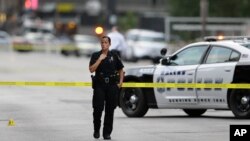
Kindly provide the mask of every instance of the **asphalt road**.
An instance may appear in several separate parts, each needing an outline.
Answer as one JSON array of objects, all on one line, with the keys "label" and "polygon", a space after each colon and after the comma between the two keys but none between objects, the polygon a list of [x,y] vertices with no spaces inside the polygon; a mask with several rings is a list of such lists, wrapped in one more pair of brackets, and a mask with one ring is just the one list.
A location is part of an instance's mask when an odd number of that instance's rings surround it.
[{"label": "asphalt road", "polygon": [[[95,140],[92,136],[93,132],[91,99],[92,97],[92,89],[89,87],[27,87],[5,86],[0,86],[0,141],[88,141]],[[176,109],[150,109],[144,118],[127,118],[118,107],[115,112],[114,125],[114,129],[112,135],[112,140],[117,141],[174,141],[229,141],[229,126],[233,124],[248,124],[250,120],[237,120],[230,111],[222,111],[208,110],[202,117],[196,118],[189,118],[182,110]],[[0,81],[79,81],[90,82],[90,75],[88,68],[89,58],[84,57],[78,58],[72,56],[66,57],[56,54],[32,53],[0,52]],[[131,63],[125,63],[125,68],[141,65],[151,64],[147,61],[141,61],[135,64]],[[8,120],[13,119],[15,124],[14,126],[8,126]]]}]

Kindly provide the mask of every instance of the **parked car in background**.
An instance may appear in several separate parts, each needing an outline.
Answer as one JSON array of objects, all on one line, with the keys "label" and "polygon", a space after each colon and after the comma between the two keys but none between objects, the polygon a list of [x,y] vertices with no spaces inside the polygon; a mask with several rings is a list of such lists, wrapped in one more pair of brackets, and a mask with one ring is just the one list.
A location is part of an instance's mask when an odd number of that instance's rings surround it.
[{"label": "parked car in background", "polygon": [[59,44],[60,48],[60,51],[62,55],[67,56],[74,55],[79,57],[79,56],[78,52],[75,46],[75,44],[73,38],[70,37],[66,35],[64,36],[62,36],[58,37],[58,39],[60,46]]},{"label": "parked car in background", "polygon": [[38,19],[25,19],[21,28],[20,29],[19,33],[17,35],[13,36],[13,48],[18,51],[40,51],[57,50],[57,49],[54,44],[55,44],[57,40],[54,34],[54,27],[53,22],[49,21],[45,21]]},{"label": "parked car in background", "polygon": [[56,37],[52,34],[45,34],[43,35],[38,33],[34,33],[30,32],[31,33],[20,34],[22,35],[16,35],[12,37],[13,46],[14,50],[22,52],[37,51],[54,51],[58,50],[57,46],[55,44],[58,42]]},{"label": "parked car in background", "polygon": [[12,43],[11,38],[9,34],[3,31],[0,31],[0,50],[6,50],[11,49],[12,45]]},{"label": "parked car in background", "polygon": [[20,35],[16,35],[12,37],[12,40],[13,48],[15,51],[24,52],[28,52],[33,50],[33,46],[32,42],[25,38],[24,36]]},{"label": "parked car in background", "polygon": [[126,32],[125,36],[128,46],[126,50],[122,53],[122,58],[125,60],[132,61],[136,61],[139,59],[150,59],[154,62],[158,62],[161,57],[160,50],[164,48],[167,48],[167,44],[165,38],[165,34],[161,32],[151,31],[152,30],[136,29],[131,29]]},{"label": "parked car in background", "polygon": [[99,39],[95,36],[87,35],[77,34],[75,35],[74,36],[74,40],[77,51],[78,51],[79,55],[82,55],[91,56],[92,53],[100,50],[101,48],[99,43]]}]

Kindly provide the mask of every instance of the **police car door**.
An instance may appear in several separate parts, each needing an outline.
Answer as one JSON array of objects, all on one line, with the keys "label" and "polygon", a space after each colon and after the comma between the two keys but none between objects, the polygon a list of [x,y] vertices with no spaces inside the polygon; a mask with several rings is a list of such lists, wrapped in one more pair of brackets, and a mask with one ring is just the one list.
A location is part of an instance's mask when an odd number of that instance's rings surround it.
[{"label": "police car door", "polygon": [[[235,68],[237,62],[240,58],[240,53],[236,51],[226,47],[218,46],[211,46],[211,48],[203,64],[198,67],[196,81],[198,83],[231,83],[233,80],[233,76]],[[215,88],[205,88],[203,89],[197,89],[198,99],[200,105],[204,105],[205,107],[216,108],[228,108],[227,101],[227,89]]]},{"label": "police car door", "polygon": [[[172,56],[170,58],[169,63],[162,63],[156,67],[156,69],[154,73],[154,79],[153,77],[154,82],[175,83],[194,83],[195,81],[196,75],[196,71],[202,60],[208,47],[208,45],[202,45],[196,46],[198,45],[194,46],[190,46],[183,49]],[[184,105],[188,105],[193,104],[197,102],[196,99],[197,99],[196,90],[192,88],[154,88],[154,90],[156,97],[157,105],[159,108],[170,107],[178,108],[179,107],[183,107]]]}]

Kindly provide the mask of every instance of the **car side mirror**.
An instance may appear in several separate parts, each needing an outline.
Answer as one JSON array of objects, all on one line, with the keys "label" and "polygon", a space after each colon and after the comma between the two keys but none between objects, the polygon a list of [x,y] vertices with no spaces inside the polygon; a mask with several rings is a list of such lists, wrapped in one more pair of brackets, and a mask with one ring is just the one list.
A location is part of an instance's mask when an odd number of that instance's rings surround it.
[{"label": "car side mirror", "polygon": [[161,62],[162,65],[169,65],[170,63],[170,57],[166,57],[168,58],[162,58],[160,62]]},{"label": "car side mirror", "polygon": [[160,60],[160,63],[163,65],[170,65],[171,64],[171,60],[173,60],[177,59],[177,55],[169,55],[167,56],[166,56]]},{"label": "car side mirror", "polygon": [[166,48],[162,48],[160,53],[161,53],[162,56],[165,56],[167,52],[167,49]]}]

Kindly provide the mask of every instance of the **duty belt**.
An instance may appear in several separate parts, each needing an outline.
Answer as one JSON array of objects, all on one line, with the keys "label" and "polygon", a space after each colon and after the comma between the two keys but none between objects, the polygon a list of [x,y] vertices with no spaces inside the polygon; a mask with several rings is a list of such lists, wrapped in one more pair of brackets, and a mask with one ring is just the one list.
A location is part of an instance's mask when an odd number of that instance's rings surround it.
[{"label": "duty belt", "polygon": [[113,74],[115,75],[107,75],[109,76],[99,75],[98,74],[96,75],[98,80],[101,80],[99,81],[106,84],[115,83],[113,84],[117,83],[117,79],[118,81],[117,76],[118,75]]},{"label": "duty belt", "polygon": [[109,83],[109,77],[105,77],[104,80],[105,83]]}]

